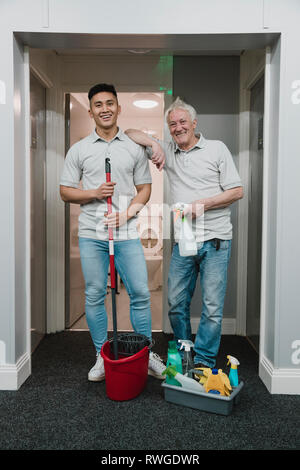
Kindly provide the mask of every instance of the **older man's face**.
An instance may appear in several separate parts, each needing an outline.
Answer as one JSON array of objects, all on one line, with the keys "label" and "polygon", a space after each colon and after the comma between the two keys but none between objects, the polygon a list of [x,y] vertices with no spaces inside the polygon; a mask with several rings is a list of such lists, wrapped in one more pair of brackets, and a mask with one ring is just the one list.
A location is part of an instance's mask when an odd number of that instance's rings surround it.
[{"label": "older man's face", "polygon": [[175,109],[169,113],[168,118],[168,124],[171,136],[180,148],[187,149],[193,145],[195,140],[195,135],[194,131],[197,124],[196,120],[192,121],[190,115],[187,110],[179,109]]}]

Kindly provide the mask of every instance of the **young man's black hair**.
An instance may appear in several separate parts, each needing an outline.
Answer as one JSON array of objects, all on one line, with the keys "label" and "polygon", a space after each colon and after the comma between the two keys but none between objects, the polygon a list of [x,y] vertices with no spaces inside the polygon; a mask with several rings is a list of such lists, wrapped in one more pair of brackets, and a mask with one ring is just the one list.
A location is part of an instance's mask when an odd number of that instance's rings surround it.
[{"label": "young man's black hair", "polygon": [[94,95],[101,92],[108,92],[112,93],[117,99],[117,93],[114,86],[110,84],[102,83],[101,83],[93,86],[89,91],[88,95],[88,99],[91,100]]}]

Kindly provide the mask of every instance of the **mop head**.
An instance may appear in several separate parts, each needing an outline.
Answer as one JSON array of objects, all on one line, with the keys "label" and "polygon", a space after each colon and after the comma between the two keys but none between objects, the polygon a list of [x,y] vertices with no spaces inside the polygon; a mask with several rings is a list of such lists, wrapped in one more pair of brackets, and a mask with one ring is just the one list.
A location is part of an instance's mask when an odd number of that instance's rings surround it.
[{"label": "mop head", "polygon": [[[119,333],[117,336],[117,340],[118,354],[125,356],[131,356],[137,353],[147,346],[150,348],[153,343],[144,335],[133,332],[127,333]],[[111,352],[113,352],[113,339],[111,339],[110,344]]]}]

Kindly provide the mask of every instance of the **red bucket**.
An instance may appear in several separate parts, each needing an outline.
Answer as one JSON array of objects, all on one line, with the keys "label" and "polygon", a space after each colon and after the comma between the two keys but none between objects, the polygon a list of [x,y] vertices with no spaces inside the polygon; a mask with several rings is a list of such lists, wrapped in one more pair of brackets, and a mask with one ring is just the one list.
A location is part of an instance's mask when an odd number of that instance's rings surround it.
[{"label": "red bucket", "polygon": [[130,400],[138,396],[143,390],[146,384],[148,372],[149,350],[148,346],[144,347],[141,351],[129,357],[125,356],[117,360],[114,360],[114,356],[111,350],[109,340],[103,346],[101,350],[101,355],[104,361],[106,388],[107,395],[111,400],[120,401]]}]

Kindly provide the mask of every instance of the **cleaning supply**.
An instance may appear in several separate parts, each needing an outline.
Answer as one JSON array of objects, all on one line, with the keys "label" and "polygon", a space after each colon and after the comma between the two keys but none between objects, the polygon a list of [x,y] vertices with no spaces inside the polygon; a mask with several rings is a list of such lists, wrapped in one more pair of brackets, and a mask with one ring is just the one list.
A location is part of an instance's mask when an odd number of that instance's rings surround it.
[{"label": "cleaning supply", "polygon": [[184,375],[176,371],[175,367],[173,366],[168,366],[163,373],[165,375],[170,378],[172,378],[179,382],[181,386],[184,390],[200,392],[204,392],[204,387],[199,383],[195,380]]},{"label": "cleaning supply", "polygon": [[238,372],[237,368],[239,364],[240,365],[239,361],[234,357],[230,355],[227,355],[228,361],[227,365],[231,364],[229,375],[229,379],[231,386],[237,387],[239,383],[238,376]]},{"label": "cleaning supply", "polygon": [[191,221],[187,217],[183,215],[185,204],[181,203],[177,203],[175,207],[177,214],[175,221],[180,214],[181,225],[180,230],[179,242],[178,243],[180,256],[192,256],[197,254],[197,244],[192,229]]},{"label": "cleaning supply", "polygon": [[220,394],[225,396],[227,394],[225,388],[225,384],[222,375],[222,370],[220,374],[218,369],[214,368],[209,375],[204,386],[205,391],[208,392],[215,390],[220,392]]},{"label": "cleaning supply", "polygon": [[[203,385],[205,388],[208,379],[212,373],[212,369],[203,367],[204,368],[197,368],[193,369],[193,373],[195,378],[195,380],[199,380],[199,383]],[[222,370],[223,369],[219,369],[218,372],[219,376],[221,379],[223,383],[224,389],[224,394],[225,396],[229,396],[232,392],[232,388],[228,377]]]},{"label": "cleaning supply", "polygon": [[191,349],[194,345],[193,341],[187,340],[183,340],[179,339],[178,341],[179,343],[180,341],[181,345],[180,351],[184,348],[184,355],[183,359],[182,364],[183,375],[188,375],[189,370],[194,368],[192,367],[194,367],[192,356]]},{"label": "cleaning supply", "polygon": [[[177,372],[181,373],[183,372],[182,365],[182,361],[181,356],[178,350],[176,345],[176,341],[169,341],[168,344],[168,350],[167,367],[171,365],[174,366]],[[166,383],[170,384],[171,385],[181,386],[181,384],[172,376],[167,375],[166,378]]]},{"label": "cleaning supply", "polygon": [[197,367],[199,368],[194,368],[194,372],[193,375],[196,380],[200,380],[198,381],[204,386],[208,378],[211,373],[211,369],[207,367],[208,368],[203,367],[201,368]]}]

